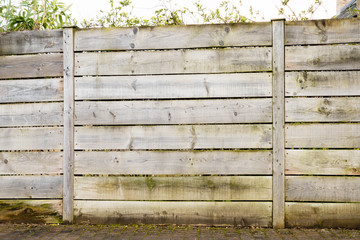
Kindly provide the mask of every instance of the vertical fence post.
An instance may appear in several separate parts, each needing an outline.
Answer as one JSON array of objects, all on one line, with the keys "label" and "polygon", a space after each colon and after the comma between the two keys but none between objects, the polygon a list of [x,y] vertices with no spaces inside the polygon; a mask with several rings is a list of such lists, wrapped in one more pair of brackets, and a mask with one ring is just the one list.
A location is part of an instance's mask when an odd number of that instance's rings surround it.
[{"label": "vertical fence post", "polygon": [[67,224],[73,222],[73,206],[74,184],[74,29],[73,27],[63,28],[63,47],[64,89],[64,128],[63,171],[63,223]]},{"label": "vertical fence post", "polygon": [[282,20],[272,20],[272,30],[273,52],[272,58],[273,80],[273,228],[285,228],[285,185],[284,166],[285,162],[284,157],[285,146],[284,137],[284,129],[285,101],[284,97],[285,87],[285,48],[284,44],[285,38],[285,20],[281,19]]}]

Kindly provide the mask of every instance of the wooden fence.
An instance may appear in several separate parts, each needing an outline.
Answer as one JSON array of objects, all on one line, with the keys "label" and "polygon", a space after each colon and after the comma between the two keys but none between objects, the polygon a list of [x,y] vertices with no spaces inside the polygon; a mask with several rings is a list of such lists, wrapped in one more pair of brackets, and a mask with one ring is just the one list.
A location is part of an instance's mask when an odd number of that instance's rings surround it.
[{"label": "wooden fence", "polygon": [[0,222],[22,222],[30,218],[37,222],[63,222],[120,223],[158,223],[260,226],[281,228],[285,226],[360,227],[360,21],[356,19],[295,22],[275,21],[264,23],[107,29],[86,29],[66,28],[62,30],[5,33],[0,35]]}]

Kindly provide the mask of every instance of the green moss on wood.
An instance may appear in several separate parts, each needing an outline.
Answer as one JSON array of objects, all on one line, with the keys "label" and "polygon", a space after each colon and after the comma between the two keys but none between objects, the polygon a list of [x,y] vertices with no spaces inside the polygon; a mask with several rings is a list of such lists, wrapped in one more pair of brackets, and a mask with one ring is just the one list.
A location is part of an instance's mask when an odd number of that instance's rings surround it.
[{"label": "green moss on wood", "polygon": [[57,213],[54,209],[52,209],[50,204],[46,204],[36,205],[28,204],[27,201],[0,201],[0,223],[14,223],[18,224],[23,223],[39,224],[50,223],[61,223],[63,217]]}]

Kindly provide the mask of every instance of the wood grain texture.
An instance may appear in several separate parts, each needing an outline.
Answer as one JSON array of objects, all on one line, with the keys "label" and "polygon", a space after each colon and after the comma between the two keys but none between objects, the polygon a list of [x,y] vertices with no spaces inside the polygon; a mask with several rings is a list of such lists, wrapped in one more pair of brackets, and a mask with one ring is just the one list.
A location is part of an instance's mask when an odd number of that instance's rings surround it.
[{"label": "wood grain texture", "polygon": [[287,98],[285,103],[286,105],[286,109],[285,118],[286,122],[352,122],[356,122],[360,121],[360,97],[353,97],[349,98],[345,97],[338,97],[334,98]]},{"label": "wood grain texture", "polygon": [[354,123],[325,124],[317,124],[286,124],[285,132],[286,148],[360,148],[360,124]]},{"label": "wood grain texture", "polygon": [[62,76],[63,66],[62,58],[62,54],[58,53],[52,54],[34,55],[12,56],[0,56],[0,79],[28,78],[47,77],[57,77]]},{"label": "wood grain texture", "polygon": [[62,128],[58,127],[41,127],[37,128],[0,128],[0,150],[35,150],[58,149],[62,149],[63,143],[63,132]]},{"label": "wood grain texture", "polygon": [[113,52],[91,53],[75,53],[75,76],[88,75],[118,75],[141,74],[154,74],[211,73],[249,72],[271,71],[271,48],[265,47],[260,48],[233,48],[219,49],[187,50],[154,51],[126,52]]},{"label": "wood grain texture", "polygon": [[63,57],[64,69],[63,71],[64,79],[64,133],[63,137],[64,141],[63,156],[64,156],[63,161],[63,221],[66,223],[72,223],[74,217],[73,213],[74,186],[74,114],[75,110],[74,101],[74,96],[75,92],[74,87],[74,28],[65,28],[63,31],[63,38],[64,52]]},{"label": "wood grain texture", "polygon": [[286,86],[285,84],[286,92],[286,96],[360,96],[360,71],[344,71],[336,72],[330,71],[332,72],[287,72],[285,76]]},{"label": "wood grain texture", "polygon": [[155,202],[133,201],[78,201],[75,201],[75,223],[86,223],[84,222],[107,224],[111,223],[122,224],[140,223],[149,224],[196,224],[219,225],[252,226],[260,226],[267,227],[271,226],[271,218],[272,202]]},{"label": "wood grain texture", "polygon": [[25,198],[49,198],[47,199],[56,198],[62,198],[62,176],[0,176],[0,198],[4,199]]},{"label": "wood grain texture", "polygon": [[253,174],[272,175],[272,156],[271,151],[265,151],[121,151],[117,152],[111,151],[102,152],[98,151],[94,152],[80,151],[75,153],[75,174],[160,174],[191,174],[195,175],[202,174]]},{"label": "wood grain texture", "polygon": [[204,47],[245,46],[266,46],[271,45],[271,28],[270,23],[255,23],[227,24],[198,25],[176,26],[146,27],[122,28],[96,29],[83,29],[75,32],[75,50],[78,51],[117,50],[159,49],[199,48]]},{"label": "wood grain texture", "polygon": [[272,66],[273,64],[273,84],[272,113],[272,122],[273,156],[273,228],[285,228],[284,216],[285,214],[284,205],[285,198],[284,194],[285,192],[284,175],[284,150],[285,146],[284,141],[284,119],[285,105],[284,101],[285,91],[285,83],[284,76],[285,72],[284,65],[285,59],[284,48],[284,20],[272,21],[273,47]]},{"label": "wood grain texture", "polygon": [[285,50],[286,59],[285,64],[285,69],[289,71],[304,70],[302,71],[311,70],[360,70],[360,47],[359,43],[354,45],[333,45],[311,46],[298,46],[286,47]]},{"label": "wood grain texture", "polygon": [[63,101],[63,80],[59,78],[55,78],[53,79],[44,79],[22,80],[6,80],[0,81],[0,102],[4,103],[27,102],[57,101]]},{"label": "wood grain texture", "polygon": [[62,173],[62,159],[63,155],[62,152],[0,152],[0,174],[58,174]]},{"label": "wood grain texture", "polygon": [[360,175],[360,150],[286,150],[286,174],[308,174],[331,175]]},{"label": "wood grain texture", "polygon": [[349,177],[327,176],[286,176],[286,201],[309,201],[322,202],[324,201],[329,202],[360,202],[360,177]]},{"label": "wood grain texture", "polygon": [[99,200],[144,200],[148,201],[159,200],[170,200],[174,201],[183,200],[206,200],[210,201],[219,200],[272,200],[272,176],[212,176],[180,177],[120,177],[111,176],[107,177],[75,177],[74,199]]},{"label": "wood grain texture", "polygon": [[269,148],[272,146],[271,125],[265,124],[255,124],[251,125],[200,125],[152,126],[131,126],[109,127],[76,127],[75,134],[75,149],[127,149],[131,150],[140,149],[184,149],[229,148]]},{"label": "wood grain texture", "polygon": [[290,21],[285,23],[286,30],[285,33],[285,45],[298,45],[321,44],[327,44],[350,43],[355,43],[359,42],[359,38],[358,34],[360,27],[360,23],[358,19],[354,18],[348,19],[328,19],[305,21]]},{"label": "wood grain texture", "polygon": [[334,228],[360,228],[360,203],[286,203],[286,223],[287,227],[311,227]]},{"label": "wood grain texture", "polygon": [[61,224],[62,206],[62,200],[0,200],[0,223],[5,224]]},{"label": "wood grain texture", "polygon": [[33,53],[62,52],[62,30],[47,30],[45,31],[29,31],[9,32],[0,34],[0,55],[28,54]]},{"label": "wood grain texture", "polygon": [[59,125],[63,125],[63,103],[28,103],[24,104],[0,104],[0,127],[9,126],[40,126]]},{"label": "wood grain texture", "polygon": [[236,97],[260,97],[271,96],[272,92],[271,83],[272,81],[270,73],[242,73],[238,74],[208,74],[186,75],[169,75],[147,76],[133,76],[101,77],[79,77],[75,78],[75,96],[76,100],[115,99],[144,99],[199,98]]},{"label": "wood grain texture", "polygon": [[[166,101],[126,101],[94,102],[92,101],[76,102],[75,107],[76,125],[117,125],[122,124],[131,125],[140,124],[144,125],[163,124],[185,124],[208,123],[264,123],[272,121],[272,109],[271,98],[265,99],[247,99],[225,100],[188,100]],[[1,104],[0,106],[0,114],[1,112]]]}]

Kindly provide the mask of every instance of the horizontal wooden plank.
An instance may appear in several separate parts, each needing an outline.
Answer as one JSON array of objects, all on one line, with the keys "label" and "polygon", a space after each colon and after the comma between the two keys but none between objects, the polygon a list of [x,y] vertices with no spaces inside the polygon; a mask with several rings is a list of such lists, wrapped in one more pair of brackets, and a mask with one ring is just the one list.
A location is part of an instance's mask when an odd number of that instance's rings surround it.
[{"label": "horizontal wooden plank", "polygon": [[27,103],[25,104],[0,104],[0,126],[40,126],[59,125],[63,124],[63,103]]},{"label": "horizontal wooden plank", "polygon": [[285,121],[288,122],[349,122],[356,122],[360,121],[360,97],[338,97],[334,98],[287,98],[285,102],[285,106],[286,110],[285,115]]},{"label": "horizontal wooden plank", "polygon": [[311,227],[334,228],[360,228],[360,203],[286,203],[286,211],[285,218],[287,227]]},{"label": "horizontal wooden plank", "polygon": [[333,45],[311,46],[296,46],[286,47],[285,50],[286,59],[285,62],[285,70],[293,71],[296,70],[360,70],[360,47],[359,43],[354,45]]},{"label": "horizontal wooden plank", "polygon": [[171,177],[119,177],[113,176],[107,177],[75,177],[74,194],[75,199],[112,200],[208,200],[272,200],[272,176],[221,176]]},{"label": "horizontal wooden plank", "polygon": [[58,176],[0,176],[0,198],[4,199],[25,198],[47,198],[49,199],[54,198],[62,198],[62,176]]},{"label": "horizontal wooden plank", "polygon": [[62,173],[62,160],[63,156],[62,152],[0,152],[0,174],[58,174]]},{"label": "horizontal wooden plank", "polygon": [[285,91],[286,96],[360,96],[360,71],[347,71],[335,72],[287,72],[285,75]]},{"label": "horizontal wooden plank", "polygon": [[75,76],[88,75],[118,75],[141,74],[154,74],[211,73],[249,72],[271,71],[271,48],[266,47],[260,48],[236,48],[214,49],[154,51],[126,52],[79,53],[75,54]]},{"label": "horizontal wooden plank", "polygon": [[147,76],[129,76],[107,77],[79,77],[75,78],[75,100],[118,99],[138,99],[191,98],[245,97],[260,97],[271,96],[272,92],[271,77],[271,73],[242,73],[238,74],[208,74],[186,75],[169,75]]},{"label": "horizontal wooden plank", "polygon": [[58,52],[62,52],[62,30],[48,30],[44,31],[24,31],[1,33],[0,36],[0,55],[7,55],[37,53]]},{"label": "horizontal wooden plank", "polygon": [[171,149],[188,149],[221,148],[271,148],[272,142],[272,138],[271,125],[267,124],[257,124],[247,125],[194,125],[158,126],[134,126],[100,127],[75,127],[75,149]]},{"label": "horizontal wooden plank", "polygon": [[267,46],[271,45],[271,24],[268,22],[261,23],[225,24],[175,26],[147,27],[121,28],[95,29],[83,29],[75,31],[75,51],[119,50],[152,49],[168,49],[191,48],[211,47],[236,46]]},{"label": "horizontal wooden plank", "polygon": [[63,75],[63,57],[61,53],[54,53],[52,54],[31,55],[15,56],[0,56],[0,79],[28,78],[45,77],[57,77]]},{"label": "horizontal wooden plank", "polygon": [[74,207],[75,223],[86,223],[84,222],[107,224],[113,223],[120,224],[140,223],[149,224],[195,224],[218,225],[253,226],[260,226],[267,227],[271,226],[271,218],[272,202],[156,202],[134,201],[88,201],[74,200]]},{"label": "horizontal wooden plank", "polygon": [[0,200],[0,223],[27,224],[47,224],[54,223],[58,224],[62,222],[61,220],[62,210],[62,200]]},{"label": "horizontal wooden plank", "polygon": [[75,152],[75,174],[168,174],[263,174],[271,175],[272,171],[272,155],[270,150],[264,151],[121,151],[117,152],[113,151],[106,151],[102,152],[98,151],[81,151]]},{"label": "horizontal wooden plank", "polygon": [[42,79],[20,80],[6,80],[0,81],[0,102],[4,103],[27,102],[32,102],[55,101],[63,101],[63,79],[57,78],[51,79]]},{"label": "horizontal wooden plank", "polygon": [[186,124],[209,123],[263,123],[272,121],[272,98],[265,99],[205,100],[147,101],[122,101],[98,102],[88,101],[75,103],[75,116],[76,114],[75,124],[80,125],[94,125],[145,124]]},{"label": "horizontal wooden plank", "polygon": [[63,133],[62,128],[58,127],[41,127],[37,128],[0,128],[0,150],[35,150],[58,149],[62,149],[63,143]]},{"label": "horizontal wooden plank", "polygon": [[293,21],[285,22],[285,45],[298,45],[302,44],[306,45],[313,44],[326,44],[349,43],[359,43],[359,38],[358,34],[360,27],[360,21],[355,18],[351,18],[347,19],[328,19],[305,21]]},{"label": "horizontal wooden plank", "polygon": [[360,124],[356,123],[347,123],[331,124],[286,124],[285,133],[285,144],[286,148],[359,148],[360,138]]},{"label": "horizontal wooden plank", "polygon": [[360,177],[350,177],[328,176],[286,176],[286,201],[301,201],[332,202],[360,202]]},{"label": "horizontal wooden plank", "polygon": [[360,150],[286,150],[286,167],[285,165],[286,174],[308,174],[331,175],[360,175]]}]

